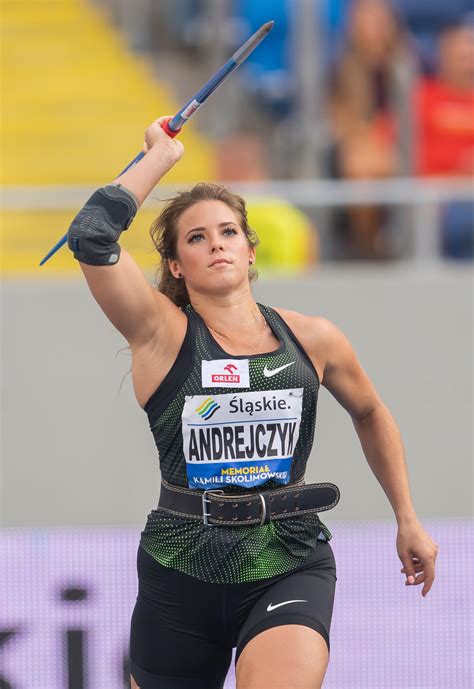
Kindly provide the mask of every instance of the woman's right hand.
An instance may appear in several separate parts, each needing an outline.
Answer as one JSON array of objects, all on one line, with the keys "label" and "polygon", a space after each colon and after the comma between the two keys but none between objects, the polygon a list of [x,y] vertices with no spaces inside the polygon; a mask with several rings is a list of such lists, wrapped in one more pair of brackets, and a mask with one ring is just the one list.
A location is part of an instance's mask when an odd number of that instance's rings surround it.
[{"label": "woman's right hand", "polygon": [[165,121],[169,120],[170,116],[164,116],[159,118],[147,127],[145,134],[145,140],[142,150],[146,153],[152,148],[160,150],[161,155],[168,157],[171,165],[174,165],[182,156],[184,152],[184,147],[180,140],[172,138],[163,130],[162,125]]},{"label": "woman's right hand", "polygon": [[141,150],[146,154],[134,165],[130,167],[112,182],[119,183],[134,194],[140,207],[155,186],[183,155],[184,148],[181,142],[170,137],[162,128],[163,123],[168,117],[161,117],[151,124],[145,131],[145,141]]}]

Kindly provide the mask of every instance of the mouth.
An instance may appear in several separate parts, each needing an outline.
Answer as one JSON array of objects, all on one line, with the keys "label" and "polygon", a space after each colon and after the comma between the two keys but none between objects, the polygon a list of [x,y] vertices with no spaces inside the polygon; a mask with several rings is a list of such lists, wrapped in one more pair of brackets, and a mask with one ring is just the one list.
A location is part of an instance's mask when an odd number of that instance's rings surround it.
[{"label": "mouth", "polygon": [[217,260],[212,263],[211,263],[209,267],[223,263],[229,264],[232,262],[226,259],[217,259]]}]

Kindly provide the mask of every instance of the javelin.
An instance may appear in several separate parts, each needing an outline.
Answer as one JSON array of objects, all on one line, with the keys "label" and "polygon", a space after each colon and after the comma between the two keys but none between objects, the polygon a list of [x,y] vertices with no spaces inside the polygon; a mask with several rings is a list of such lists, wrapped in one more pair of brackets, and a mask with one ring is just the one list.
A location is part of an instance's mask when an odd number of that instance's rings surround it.
[{"label": "javelin", "polygon": [[[247,59],[247,58],[272,29],[275,21],[268,21],[259,28],[232,56],[208,81],[184,107],[173,117],[163,123],[162,127],[169,136],[173,138],[179,133],[184,124],[188,121],[207,99],[234,70]],[[67,240],[67,232],[49,252],[42,260],[39,265],[41,266],[63,246]],[[127,166],[118,176],[119,177],[143,158],[146,152],[141,151]]]}]

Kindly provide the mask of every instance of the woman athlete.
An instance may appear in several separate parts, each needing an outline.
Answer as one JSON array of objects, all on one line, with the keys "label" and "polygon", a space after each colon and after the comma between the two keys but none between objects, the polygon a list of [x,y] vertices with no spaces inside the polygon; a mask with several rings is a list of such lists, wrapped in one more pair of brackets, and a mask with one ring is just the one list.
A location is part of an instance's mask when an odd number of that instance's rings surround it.
[{"label": "woman athlete", "polygon": [[163,132],[161,117],[145,130],[144,158],[112,183],[97,190],[76,217],[68,231],[68,242],[100,307],[131,345],[133,386],[139,405],[146,411],[159,453],[162,487],[158,507],[150,513],[138,549],[138,595],[132,617],[130,647],[132,689],[222,689],[235,646],[237,689],[315,689],[321,687],[329,659],[329,635],[336,579],[334,556],[330,544],[331,534],[317,514],[336,505],[339,493],[333,484],[304,484],[304,474],[313,439],[318,387],[323,384],[350,414],[370,467],[386,493],[398,521],[397,550],[408,585],[421,585],[425,597],[433,583],[437,546],[419,523],[412,503],[402,443],[396,423],[357,360],[352,347],[341,331],[328,320],[255,303],[249,286],[258,240],[248,226],[244,200],[219,185],[201,184],[171,200],[153,226],[152,235],[163,262],[159,290],[152,287],[129,254],[116,242],[152,189],[183,154],[183,145]]}]

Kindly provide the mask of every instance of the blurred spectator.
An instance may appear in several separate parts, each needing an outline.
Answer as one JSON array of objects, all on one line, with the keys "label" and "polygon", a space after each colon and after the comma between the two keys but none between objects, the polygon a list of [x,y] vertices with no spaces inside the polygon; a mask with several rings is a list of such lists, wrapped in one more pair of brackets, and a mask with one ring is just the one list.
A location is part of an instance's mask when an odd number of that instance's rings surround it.
[{"label": "blurred spectator", "polygon": [[474,173],[474,27],[459,25],[446,28],[439,37],[438,68],[436,76],[423,79],[419,82],[415,95],[416,103],[415,107],[418,134],[417,171],[419,175],[468,175]]},{"label": "blurred spectator", "polygon": [[[396,174],[399,170],[396,142],[395,104],[400,87],[399,79],[400,65],[411,60],[404,33],[398,20],[389,4],[381,0],[354,0],[349,13],[346,43],[330,77],[329,94],[331,122],[335,144],[329,160],[333,176],[356,180],[387,177]],[[385,220],[386,210],[373,206],[347,208],[346,226],[343,230],[344,240],[354,255],[363,258],[381,258],[386,256],[388,249],[381,228]]]},{"label": "blurred spectator", "polygon": [[[438,46],[438,69],[435,77],[422,79],[415,90],[415,107],[418,142],[416,165],[418,174],[426,176],[471,176],[474,172],[474,25],[458,24],[445,28],[441,33]],[[449,204],[442,212],[442,249],[444,255],[453,258],[474,258],[474,204],[469,202]]]},{"label": "blurred spectator", "polygon": [[[255,229],[260,240],[260,244],[258,248],[256,266],[259,272],[281,276],[302,273],[315,267],[319,261],[319,237],[317,229],[307,215],[289,202],[279,198],[265,196],[263,197],[250,197],[247,203],[249,224]],[[237,132],[220,140],[217,153],[219,179],[225,182],[265,182],[271,177],[269,163],[262,138],[256,135],[244,132]]]},{"label": "blurred spectator", "polygon": [[391,0],[399,13],[403,16],[407,27],[412,36],[415,49],[423,71],[428,74],[433,74],[436,70],[436,57],[438,36],[446,25],[455,21],[460,17],[465,16],[472,8],[472,0]]},{"label": "blurred spectator", "polygon": [[236,132],[219,140],[217,150],[217,175],[219,179],[227,181],[249,181],[254,182],[266,181],[269,176],[269,168],[264,145],[262,138],[255,134],[244,132]]}]

